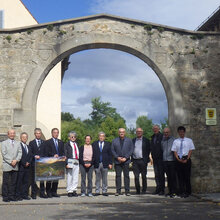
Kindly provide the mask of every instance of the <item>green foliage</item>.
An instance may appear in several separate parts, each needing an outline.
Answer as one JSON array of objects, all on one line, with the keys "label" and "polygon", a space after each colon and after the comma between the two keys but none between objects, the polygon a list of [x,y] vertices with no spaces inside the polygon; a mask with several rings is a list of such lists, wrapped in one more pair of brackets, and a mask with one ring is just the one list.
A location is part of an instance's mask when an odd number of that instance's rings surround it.
[{"label": "green foliage", "polygon": [[54,26],[52,25],[54,24],[51,24],[47,25],[47,30],[52,31],[53,31]]},{"label": "green foliage", "polygon": [[32,29],[28,29],[30,30],[27,30],[27,34],[29,35],[32,34],[33,30]]},{"label": "green foliage", "polygon": [[195,34],[196,35],[192,35],[190,38],[194,40],[199,40],[204,38],[204,34]]},{"label": "green foliage", "polygon": [[59,30],[58,34],[62,36],[63,35],[67,33],[67,32],[63,30]]},{"label": "green foliage", "polygon": [[153,35],[153,32],[151,31],[146,32],[149,34],[147,35],[151,35],[149,36]]},{"label": "green foliage", "polygon": [[143,115],[144,116],[139,116],[136,121],[136,125],[137,129],[138,127],[142,128],[144,132],[143,131],[143,135],[147,138],[150,139],[153,134],[152,130],[153,122],[152,124],[152,119],[148,119],[148,117]]},{"label": "green foliage", "polygon": [[120,119],[125,120],[116,112],[116,108],[111,107],[111,103],[107,102],[103,102],[101,101],[101,97],[95,97],[97,98],[93,98],[91,102],[92,102],[92,112],[90,114],[91,118],[95,125],[99,125],[108,117],[110,117],[114,119],[114,120],[118,120]]},{"label": "green foliage", "polygon": [[194,47],[190,53],[191,54],[195,54],[195,50]]},{"label": "green foliage", "polygon": [[152,25],[146,24],[145,26],[144,24],[144,29],[148,31],[151,31],[152,29]]},{"label": "green foliage", "polygon": [[163,132],[163,129],[167,127],[168,127],[168,118],[164,118],[164,120],[162,121],[160,121],[161,132]]},{"label": "green foliage", "polygon": [[61,120],[64,121],[71,121],[75,120],[74,116],[72,116],[74,115],[68,112],[62,112],[61,115]]},{"label": "green foliage", "polygon": [[12,38],[9,34],[5,39],[10,43],[10,42]]},{"label": "green foliage", "polygon": [[162,27],[157,27],[157,29],[161,34],[164,30],[164,28]]}]

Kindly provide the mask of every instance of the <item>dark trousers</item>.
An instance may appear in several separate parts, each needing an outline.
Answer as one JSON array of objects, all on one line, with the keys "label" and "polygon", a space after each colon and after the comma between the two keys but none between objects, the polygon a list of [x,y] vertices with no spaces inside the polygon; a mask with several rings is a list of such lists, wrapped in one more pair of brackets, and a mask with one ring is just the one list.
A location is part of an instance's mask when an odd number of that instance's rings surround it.
[{"label": "dark trousers", "polygon": [[168,187],[169,191],[170,194],[177,193],[176,186],[176,162],[174,161],[164,161],[164,166],[165,172],[167,176]]},{"label": "dark trousers", "polygon": [[18,171],[11,171],[7,172],[3,172],[3,178],[2,189],[2,193],[3,199],[14,199],[16,194],[16,186]]},{"label": "dark trousers", "polygon": [[133,159],[133,171],[135,179],[135,185],[137,194],[138,193],[140,193],[140,186],[139,177],[141,173],[142,181],[142,192],[146,192],[147,186],[147,180],[146,176],[147,170],[147,165],[144,161],[143,159]]},{"label": "dark trousers", "polygon": [[[91,194],[92,192],[92,183],[93,173],[94,167],[93,165],[88,168],[87,168],[81,164],[80,165],[81,181],[81,193],[84,194],[86,193],[86,187],[87,189],[87,194]],[[87,178],[87,188],[86,185],[86,176]]]},{"label": "dark trousers", "polygon": [[29,182],[30,168],[25,168],[24,170],[20,171],[18,171],[18,175],[16,187],[16,197],[19,198],[27,197],[28,195],[29,186]]},{"label": "dark trousers", "polygon": [[176,167],[178,179],[179,187],[179,193],[182,194],[186,194],[190,195],[191,193],[191,184],[190,180],[191,172],[191,160],[189,159],[186,164],[176,161]]},{"label": "dark trousers", "polygon": [[121,174],[123,170],[124,177],[124,181],[125,191],[127,194],[130,190],[130,186],[129,169],[129,164],[125,164],[124,163],[120,164],[115,164],[116,178],[116,189],[117,193],[121,193]]},{"label": "dark trousers", "polygon": [[[35,166],[31,166],[31,194],[32,196],[36,196],[36,195],[38,191],[38,187],[35,181]],[[44,181],[41,181],[40,184],[40,195],[44,194],[45,192],[45,188]]]},{"label": "dark trousers", "polygon": [[56,194],[57,192],[58,184],[58,180],[56,181],[47,181],[46,184],[46,190],[47,194],[51,194],[50,195],[52,194]]},{"label": "dark trousers", "polygon": [[156,159],[158,160],[153,160],[153,164],[155,176],[156,186],[156,191],[158,191],[159,192],[164,191],[165,186],[165,182],[164,169],[163,160],[161,159]]}]

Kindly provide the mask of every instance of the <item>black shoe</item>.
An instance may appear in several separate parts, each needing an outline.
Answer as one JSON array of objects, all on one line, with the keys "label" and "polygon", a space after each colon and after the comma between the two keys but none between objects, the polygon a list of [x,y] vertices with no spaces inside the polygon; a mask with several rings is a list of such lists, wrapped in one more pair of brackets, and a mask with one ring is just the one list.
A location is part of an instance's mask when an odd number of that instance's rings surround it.
[{"label": "black shoe", "polygon": [[14,197],[9,198],[10,201],[16,201],[18,200]]},{"label": "black shoe", "polygon": [[52,198],[53,197],[51,193],[47,193],[47,196],[48,198]]},{"label": "black shoe", "polygon": [[73,197],[78,197],[78,194],[74,191],[72,194]]},{"label": "black shoe", "polygon": [[94,196],[100,196],[100,193],[95,193]]},{"label": "black shoe", "polygon": [[142,191],[142,194],[146,194],[146,191]]},{"label": "black shoe", "polygon": [[117,192],[116,191],[115,196],[119,196],[119,193]]},{"label": "black shoe", "polygon": [[155,195],[159,194],[160,190],[157,190],[157,189],[151,194]]},{"label": "black shoe", "polygon": [[131,194],[128,192],[125,193],[126,196],[130,196]]},{"label": "black shoe", "polygon": [[1,201],[5,202],[9,202],[11,201],[7,198],[3,198],[3,200]]},{"label": "black shoe", "polygon": [[173,194],[170,193],[168,193],[164,195],[166,196],[164,197],[169,197]]},{"label": "black shoe", "polygon": [[48,195],[44,194],[40,194],[40,198],[48,198]]},{"label": "black shoe", "polygon": [[73,197],[73,193],[68,193],[68,197]]},{"label": "black shoe", "polygon": [[35,200],[36,199],[36,195],[32,195],[31,198]]},{"label": "black shoe", "polygon": [[158,194],[159,196],[160,194],[160,196],[165,194],[164,191],[160,191]]},{"label": "black shoe", "polygon": [[61,197],[56,193],[52,193],[52,197]]},{"label": "black shoe", "polygon": [[18,201],[22,201],[24,199],[21,197],[17,197],[16,200]]},{"label": "black shoe", "polygon": [[106,193],[101,194],[104,196],[108,196],[108,194]]},{"label": "black shoe", "polygon": [[27,196],[24,196],[23,199],[26,200],[31,200],[31,198]]},{"label": "black shoe", "polygon": [[136,191],[136,194],[139,195],[140,195],[140,191]]}]

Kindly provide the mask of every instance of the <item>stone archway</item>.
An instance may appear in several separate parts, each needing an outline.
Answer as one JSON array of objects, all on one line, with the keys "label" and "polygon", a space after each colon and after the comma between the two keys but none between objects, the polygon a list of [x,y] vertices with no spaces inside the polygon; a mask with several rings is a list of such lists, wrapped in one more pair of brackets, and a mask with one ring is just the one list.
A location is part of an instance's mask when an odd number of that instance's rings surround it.
[{"label": "stone archway", "polygon": [[[219,147],[219,125],[211,127],[206,126],[204,116],[206,107],[219,107],[220,91],[218,70],[219,66],[219,33],[200,33],[132,20],[106,15],[99,15],[82,18],[56,22],[17,29],[0,31],[0,41],[1,57],[0,62],[1,86],[0,121],[2,125],[0,132],[6,132],[8,127],[16,127],[18,131],[26,131],[32,134],[36,121],[36,103],[38,94],[43,81],[54,65],[66,57],[79,51],[98,48],[109,48],[123,51],[132,54],[145,62],[155,71],[163,86],[167,96],[169,115],[169,123],[174,132],[178,125],[185,125],[189,131],[188,135],[193,138],[197,149],[193,155],[193,181],[194,191],[218,191],[220,186],[216,167],[220,166],[216,159],[215,165],[210,164],[208,173],[205,165],[210,161],[206,156],[209,152],[206,146],[210,146],[212,156],[216,157]],[[210,178],[214,179],[210,185]]]}]

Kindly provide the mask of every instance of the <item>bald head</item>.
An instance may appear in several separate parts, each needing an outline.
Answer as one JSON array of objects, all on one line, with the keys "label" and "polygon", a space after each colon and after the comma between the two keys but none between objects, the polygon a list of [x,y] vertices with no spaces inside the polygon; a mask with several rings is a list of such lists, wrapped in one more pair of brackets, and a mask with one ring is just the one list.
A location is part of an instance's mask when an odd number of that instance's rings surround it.
[{"label": "bald head", "polygon": [[136,130],[136,134],[137,138],[141,138],[143,135],[143,129],[141,128],[137,128]]},{"label": "bald head", "polygon": [[122,139],[124,139],[126,132],[124,128],[119,128],[118,133],[119,133],[119,137]]},{"label": "bald head", "polygon": [[13,129],[9,129],[8,132],[8,138],[12,140],[14,140],[14,139],[16,135],[15,130]]},{"label": "bald head", "polygon": [[163,131],[165,138],[168,138],[169,137],[171,133],[169,128],[167,126],[166,129],[165,127]]}]

